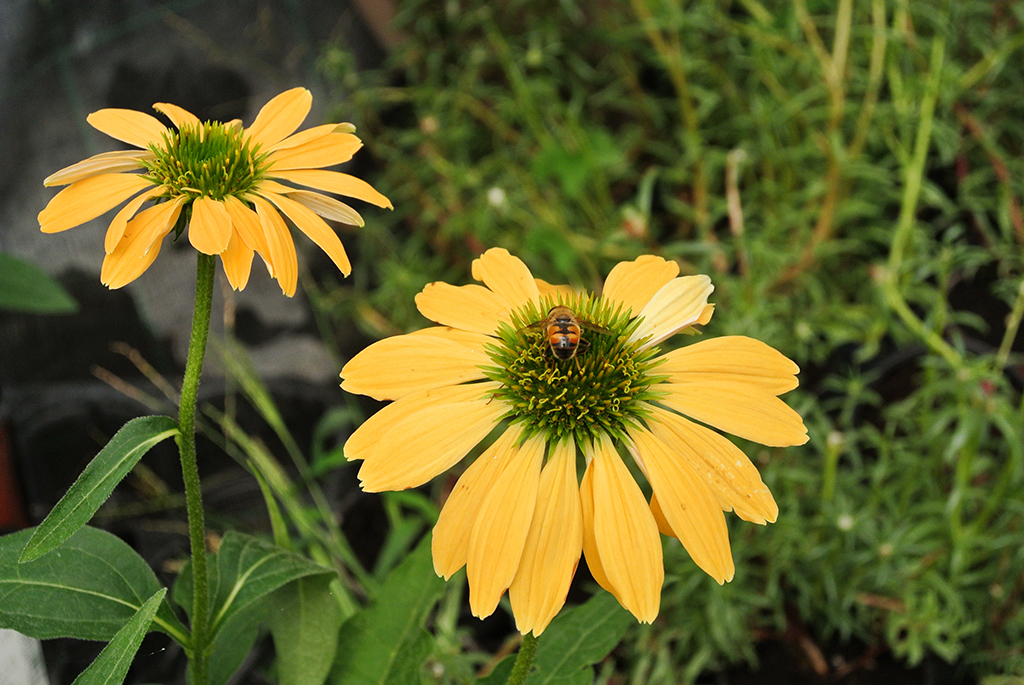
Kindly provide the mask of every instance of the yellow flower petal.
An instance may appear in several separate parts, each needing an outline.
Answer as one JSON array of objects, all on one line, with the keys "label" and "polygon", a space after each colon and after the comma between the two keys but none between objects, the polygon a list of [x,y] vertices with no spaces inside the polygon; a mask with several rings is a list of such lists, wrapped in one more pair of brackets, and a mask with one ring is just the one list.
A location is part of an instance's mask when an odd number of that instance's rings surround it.
[{"label": "yellow flower petal", "polygon": [[399,335],[381,340],[365,348],[346,364],[340,374],[344,381],[340,386],[350,393],[367,395],[378,400],[394,400],[423,390],[484,379],[479,367],[490,363],[490,359],[482,347],[472,348],[454,341],[432,336]]},{"label": "yellow flower petal", "polygon": [[52,174],[44,180],[43,185],[47,187],[71,184],[92,176],[115,173],[136,171],[143,168],[141,161],[155,159],[155,154],[148,150],[124,150],[97,154]]},{"label": "yellow flower petal", "polygon": [[470,539],[466,568],[469,587],[469,603],[473,615],[482,618],[493,613],[501,597],[512,582],[518,569],[534,512],[546,442],[545,436],[533,436],[519,446],[486,495],[477,514]]},{"label": "yellow flower petal", "polygon": [[104,249],[106,254],[113,252],[123,235],[128,222],[135,214],[144,202],[163,192],[163,187],[155,187],[140,194],[130,200],[115,216],[108,227],[105,237]]},{"label": "yellow flower petal", "polygon": [[558,442],[552,449],[548,461],[541,474],[537,500],[518,571],[509,588],[509,597],[518,630],[524,634],[531,632],[538,637],[563,606],[582,552],[583,536],[582,510],[576,472],[576,446],[571,440]]},{"label": "yellow flower petal", "polygon": [[[652,623],[658,612],[664,575],[661,543],[657,526],[646,499],[613,445],[611,438],[606,436],[594,445],[594,455],[587,471],[593,470],[592,493],[592,522],[595,551],[607,582],[615,589],[615,595],[623,606],[642,622]],[[586,525],[587,508],[584,506],[584,520]],[[587,554],[588,565],[592,558]]]},{"label": "yellow flower petal", "polygon": [[80,225],[101,215],[120,204],[142,190],[153,187],[152,182],[137,174],[123,174],[119,173],[92,176],[76,182],[57,193],[39,214],[38,219],[43,233],[56,233]]},{"label": "yellow flower petal", "polygon": [[364,459],[358,475],[365,491],[400,490],[421,485],[458,462],[495,427],[507,409],[501,401],[492,401],[489,394],[500,385],[491,381],[432,389],[404,397],[387,406],[365,422],[349,438],[343,450],[348,460]]},{"label": "yellow flower petal", "polygon": [[156,103],[152,106],[156,111],[160,112],[169,118],[174,126],[180,130],[184,124],[188,124],[192,126],[198,126],[201,122],[198,117],[184,109],[176,105],[168,103]]},{"label": "yellow flower petal", "polygon": [[509,309],[516,309],[529,302],[533,302],[539,300],[539,292],[535,281],[528,267],[520,260],[503,248],[492,248],[472,262],[472,277],[483,283],[492,291],[505,301]]},{"label": "yellow flower petal", "polygon": [[760,524],[776,521],[778,513],[778,507],[756,468],[747,456],[727,438],[676,414],[653,406],[649,424],[651,433],[669,446],[672,451],[688,462],[695,472],[701,474],[720,500],[745,520]]},{"label": "yellow flower petal", "polygon": [[455,342],[474,349],[483,349],[484,344],[494,344],[494,338],[490,336],[464,330],[447,326],[433,326],[408,333],[408,335],[417,336],[428,336],[437,337]]},{"label": "yellow flower petal", "polygon": [[351,131],[343,128],[343,125],[335,124],[324,124],[300,131],[264,148],[262,152],[269,152],[293,148],[333,133],[351,133]]},{"label": "yellow flower petal", "polygon": [[478,285],[452,286],[443,282],[435,282],[427,285],[415,298],[416,307],[427,318],[438,323],[468,331],[486,334],[492,334],[496,331],[499,320],[509,320],[509,310],[504,300],[487,288]]},{"label": "yellow flower petal", "polygon": [[228,246],[221,254],[221,258],[228,281],[234,290],[239,291],[245,288],[250,275],[254,251],[245,244],[236,232],[232,231]]},{"label": "yellow flower petal", "polygon": [[671,452],[666,444],[646,430],[630,427],[628,433],[635,446],[634,455],[642,465],[659,503],[662,513],[676,538],[680,540],[695,563],[720,584],[732,579],[735,570],[730,550],[728,532],[722,510],[706,481],[684,460]]},{"label": "yellow flower petal", "polygon": [[147,149],[151,144],[161,148],[164,148],[163,135],[169,130],[166,126],[153,116],[133,110],[111,108],[98,110],[87,116],[87,122],[98,130],[116,139],[139,148]]},{"label": "yellow flower petal", "polygon": [[348,276],[351,272],[351,265],[341,241],[333,230],[314,212],[304,205],[281,195],[267,191],[260,188],[258,192],[264,197],[272,202],[288,216],[303,233],[317,244],[328,255],[344,276]]},{"label": "yellow flower petal", "polygon": [[652,336],[642,347],[647,348],[655,345],[686,327],[698,322],[705,310],[708,298],[714,289],[708,276],[704,275],[680,277],[673,279],[659,289],[640,312],[633,312],[644,319],[630,337],[631,342]]},{"label": "yellow flower petal", "polygon": [[291,148],[276,150],[267,158],[271,165],[268,176],[281,177],[281,172],[299,169],[316,169],[340,164],[349,160],[362,146],[362,142],[355,136],[345,133],[332,133]]},{"label": "yellow flower petal", "polygon": [[170,201],[153,206],[141,212],[128,222],[122,238],[118,243],[114,251],[105,257],[101,269],[101,282],[115,290],[131,282],[147,270],[155,259],[160,249],[160,242],[172,229],[182,208],[184,198],[175,198]]},{"label": "yellow flower petal", "polygon": [[364,222],[360,214],[350,206],[335,199],[315,192],[290,189],[286,194],[287,197],[300,203],[324,218],[353,226],[364,227]]},{"label": "yellow flower petal", "polygon": [[196,199],[192,206],[192,215],[188,231],[188,235],[190,242],[196,250],[204,254],[217,255],[225,251],[233,234],[231,216],[222,202],[204,196]]},{"label": "yellow flower petal", "polygon": [[254,204],[268,245],[270,262],[273,277],[277,279],[284,294],[290,297],[294,295],[297,285],[298,267],[296,250],[289,230],[283,219],[275,208],[268,201],[256,195],[246,198]]},{"label": "yellow flower petal", "polygon": [[514,448],[521,434],[520,428],[513,426],[506,431],[465,470],[445,502],[432,534],[432,555],[435,572],[446,580],[466,564],[468,558],[469,540],[483,501],[492,488],[494,483],[513,457],[519,454]]},{"label": "yellow flower petal", "polygon": [[542,298],[556,298],[562,301],[566,301],[580,293],[570,285],[553,285],[542,279],[536,278],[535,282],[538,289],[539,296]]},{"label": "yellow flower petal", "polygon": [[631,262],[620,262],[609,273],[604,283],[603,297],[619,303],[631,310],[634,316],[638,314],[661,288],[675,278],[679,272],[678,264],[653,255],[644,255]]},{"label": "yellow flower petal", "polygon": [[610,593],[622,604],[622,600],[616,588],[609,580],[602,564],[595,537],[594,522],[597,505],[594,493],[594,470],[591,466],[592,460],[586,469],[580,483],[580,497],[583,522],[583,555],[587,563],[590,574],[601,587]]},{"label": "yellow flower petal", "polygon": [[269,176],[324,191],[362,200],[383,208],[392,208],[392,203],[383,195],[377,191],[368,183],[354,176],[340,172],[318,169],[304,169],[282,170],[274,168],[269,172]]},{"label": "yellow flower petal", "polygon": [[294,132],[306,117],[311,107],[312,95],[306,88],[292,88],[274,97],[261,109],[252,125],[245,131],[253,143],[261,145],[266,148],[280,141]]},{"label": "yellow flower petal", "polygon": [[671,351],[662,356],[663,362],[656,373],[670,375],[669,382],[701,384],[721,380],[747,383],[773,395],[779,395],[797,387],[798,383],[795,375],[799,370],[798,366],[775,349],[760,341],[744,336],[725,336],[705,340]]},{"label": "yellow flower petal", "polygon": [[266,236],[257,213],[249,208],[240,200],[233,196],[229,195],[224,198],[224,204],[231,218],[232,226],[246,246],[258,253],[269,264],[269,248]]}]

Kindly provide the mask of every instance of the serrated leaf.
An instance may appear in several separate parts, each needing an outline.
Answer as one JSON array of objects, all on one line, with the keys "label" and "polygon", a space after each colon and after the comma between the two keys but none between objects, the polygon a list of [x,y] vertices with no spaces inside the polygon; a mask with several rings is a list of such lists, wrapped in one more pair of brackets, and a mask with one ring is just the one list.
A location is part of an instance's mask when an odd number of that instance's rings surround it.
[{"label": "serrated leaf", "polygon": [[71,313],[78,311],[78,305],[57,282],[46,273],[34,265],[23,261],[8,254],[0,253],[0,310],[17,311],[48,314]]},{"label": "serrated leaf", "polygon": [[[65,637],[106,641],[112,639],[121,628],[161,587],[152,570],[138,554],[116,536],[95,528],[83,527],[52,552],[30,562],[19,563],[18,558],[32,533],[31,529],[0,537],[0,627],[10,628],[37,639]],[[165,600],[160,606],[154,620],[156,627],[184,645],[189,635]]]},{"label": "serrated leaf", "polygon": [[131,470],[151,447],[178,432],[177,423],[172,419],[162,416],[139,417],[127,422],[89,464],[45,519],[36,529],[21,555],[20,562],[31,561],[54,549],[89,521],[102,504],[107,500],[116,486]]},{"label": "serrated leaf", "polygon": [[121,628],[88,668],[75,679],[73,685],[119,685],[124,682],[131,664],[167,592],[166,588],[162,587],[144,603],[130,620]]},{"label": "serrated leaf", "polygon": [[278,680],[281,685],[320,685],[327,677],[336,653],[338,630],[342,622],[340,608],[331,591],[332,577],[312,576],[298,579],[280,588],[270,595],[269,625],[277,654]]},{"label": "serrated leaf", "polygon": [[397,567],[390,573],[380,589],[372,605],[356,614],[343,624],[335,661],[328,681],[334,685],[396,685],[419,681],[419,671],[432,646],[431,639],[422,628],[425,618],[443,592],[443,581],[433,572],[429,536]]}]

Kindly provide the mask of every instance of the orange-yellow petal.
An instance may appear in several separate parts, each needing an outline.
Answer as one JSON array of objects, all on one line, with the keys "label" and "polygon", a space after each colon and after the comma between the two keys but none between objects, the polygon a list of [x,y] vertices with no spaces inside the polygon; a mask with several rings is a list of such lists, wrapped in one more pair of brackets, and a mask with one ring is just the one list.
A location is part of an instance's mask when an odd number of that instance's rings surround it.
[{"label": "orange-yellow petal", "polygon": [[435,282],[427,285],[415,298],[416,306],[425,317],[440,324],[483,334],[494,334],[500,320],[509,320],[509,312],[507,304],[504,300],[487,288],[477,285],[453,286],[443,282]]},{"label": "orange-yellow petal", "polygon": [[340,172],[320,169],[302,169],[282,170],[275,168],[268,173],[269,177],[281,179],[316,189],[365,201],[380,207],[392,208],[392,204],[389,199],[377,191],[367,182],[354,176]]},{"label": "orange-yellow petal", "polygon": [[266,236],[257,213],[246,206],[243,202],[232,195],[224,197],[224,204],[231,218],[232,226],[246,246],[258,253],[269,264],[269,248]]},{"label": "orange-yellow petal", "polygon": [[264,152],[268,152],[292,148],[309,143],[309,142],[333,133],[352,133],[353,129],[347,127],[343,124],[336,124],[331,123],[313,127],[293,134],[263,149]]},{"label": "orange-yellow petal", "polygon": [[504,300],[509,310],[516,309],[529,302],[536,302],[539,298],[539,289],[528,267],[519,258],[512,256],[505,248],[491,248],[472,262],[472,272],[473,278],[484,283],[492,291]]},{"label": "orange-yellow petal", "polygon": [[268,160],[271,164],[268,175],[278,177],[285,171],[300,169],[316,169],[340,164],[349,160],[362,147],[362,143],[356,136],[346,133],[331,133],[294,147],[276,150],[269,155]]},{"label": "orange-yellow petal", "polygon": [[694,471],[700,474],[715,493],[723,509],[731,509],[744,520],[760,524],[776,521],[779,509],[768,488],[763,482],[757,469],[746,455],[727,438],[711,430],[696,424],[672,412],[656,407],[651,407],[650,431],[680,457],[688,462]]},{"label": "orange-yellow petal", "polygon": [[447,326],[433,326],[411,332],[407,335],[418,336],[430,336],[452,341],[464,346],[482,349],[485,344],[494,344],[494,338],[490,336]]},{"label": "orange-yellow petal", "polygon": [[112,253],[106,255],[101,268],[101,282],[113,289],[120,288],[136,279],[153,263],[160,249],[160,242],[172,229],[180,213],[184,199],[176,198],[167,202],[156,205],[140,212],[127,224],[123,236]]},{"label": "orange-yellow petal", "polygon": [[473,348],[455,341],[427,335],[398,335],[378,341],[362,350],[345,365],[341,372],[342,388],[350,393],[366,395],[378,400],[393,400],[424,390],[484,379],[484,375],[479,367],[491,362],[483,347]]},{"label": "orange-yellow petal", "polygon": [[132,110],[111,108],[96,111],[87,116],[87,122],[98,130],[116,139],[146,150],[151,144],[163,148],[163,135],[168,132],[168,128],[156,118],[145,113]]},{"label": "orange-yellow petal", "polygon": [[456,484],[443,507],[432,534],[432,554],[436,574],[447,579],[467,563],[470,536],[484,499],[501,473],[518,453],[514,448],[521,434],[519,427],[511,426],[467,468]]},{"label": "orange-yellow petal", "polygon": [[163,192],[163,187],[154,187],[132,198],[115,216],[108,227],[105,237],[104,249],[106,254],[113,252],[123,235],[128,222],[135,214],[144,202]]},{"label": "orange-yellow petal", "polygon": [[727,529],[722,509],[706,481],[684,459],[672,453],[666,444],[646,430],[630,427],[628,433],[634,444],[634,457],[641,463],[653,490],[657,494],[661,511],[673,533],[682,543],[694,562],[720,584],[732,579],[735,571],[731,554]]},{"label": "orange-yellow petal", "polygon": [[56,233],[80,225],[101,215],[125,201],[142,190],[153,187],[152,182],[137,174],[129,174],[116,173],[92,176],[76,182],[57,193],[39,214],[38,219],[43,233]]},{"label": "orange-yellow petal", "polygon": [[592,522],[595,550],[607,582],[615,589],[615,594],[621,604],[642,622],[652,623],[658,612],[664,575],[661,543],[657,525],[642,492],[618,454],[610,438],[605,436],[595,444],[593,458],[587,470],[593,470],[592,493],[593,505]]},{"label": "orange-yellow petal", "polygon": [[155,103],[152,108],[168,117],[176,128],[181,129],[183,125],[187,124],[193,126],[197,126],[202,122],[196,116],[184,109],[176,105],[168,103]]},{"label": "orange-yellow petal", "polygon": [[250,274],[254,251],[245,244],[236,232],[232,232],[227,248],[221,254],[221,258],[228,281],[234,290],[239,291],[246,287]]},{"label": "orange-yellow petal", "polygon": [[582,552],[583,536],[582,510],[576,472],[576,449],[572,439],[555,444],[541,474],[537,500],[519,568],[509,588],[509,597],[518,630],[524,634],[531,632],[538,637],[563,606]]},{"label": "orange-yellow petal", "polygon": [[590,460],[580,483],[580,495],[583,524],[583,555],[586,561],[590,574],[601,587],[610,593],[622,604],[622,600],[616,588],[608,578],[601,561],[595,536],[594,522],[597,505],[594,493],[594,469]]},{"label": "orange-yellow petal", "polygon": [[469,603],[473,615],[482,618],[493,613],[501,597],[512,582],[518,569],[534,512],[546,442],[546,436],[538,435],[528,439],[520,446],[513,448],[516,453],[499,475],[485,497],[477,513],[470,539],[466,569],[469,588]]},{"label": "orange-yellow petal", "polygon": [[644,255],[631,262],[620,262],[609,273],[604,283],[603,297],[619,303],[631,310],[634,315],[638,314],[661,288],[675,278],[679,272],[678,264],[653,255]]},{"label": "orange-yellow petal", "polygon": [[305,235],[315,242],[331,259],[345,277],[351,273],[351,265],[341,241],[333,230],[314,212],[306,206],[287,197],[260,188],[259,193],[274,204],[285,213]]},{"label": "orange-yellow petal", "polygon": [[47,187],[71,184],[92,176],[115,173],[136,171],[143,168],[141,161],[155,158],[155,154],[148,150],[119,150],[95,155],[60,170],[44,179],[43,185]]},{"label": "orange-yellow petal", "polygon": [[419,486],[457,463],[494,428],[507,409],[503,403],[491,400],[490,393],[499,387],[498,383],[484,382],[431,389],[404,397],[387,406],[362,424],[349,438],[344,447],[345,458],[365,460],[358,474],[365,491],[399,490]]},{"label": "orange-yellow petal", "polygon": [[705,310],[708,298],[714,289],[708,276],[704,275],[680,277],[673,279],[659,289],[640,312],[633,313],[644,318],[630,338],[631,342],[650,336],[650,340],[643,344],[645,348],[655,345],[686,327],[698,322]]},{"label": "orange-yellow petal", "polygon": [[272,269],[272,276],[278,280],[284,294],[290,297],[294,295],[297,285],[298,267],[296,250],[289,229],[277,210],[266,200],[261,197],[253,195],[247,198],[254,204],[268,245],[270,265]]},{"label": "orange-yellow petal", "polygon": [[535,281],[540,298],[557,298],[566,301],[578,294],[578,291],[569,285],[555,285],[538,278]]},{"label": "orange-yellow petal", "polygon": [[188,231],[189,241],[197,251],[209,255],[218,255],[225,251],[233,234],[231,216],[222,202],[204,196],[196,199],[192,206],[192,214]]},{"label": "orange-yellow petal", "polygon": [[307,89],[299,87],[288,90],[276,96],[263,106],[252,124],[246,131],[252,142],[261,145],[265,148],[280,141],[295,131],[308,114],[312,103],[312,95]]},{"label": "orange-yellow petal", "polygon": [[670,375],[669,382],[701,384],[722,380],[749,384],[773,395],[779,395],[797,387],[798,366],[775,349],[760,341],[744,336],[724,336],[700,341],[668,352],[662,356],[663,362],[656,373]]}]

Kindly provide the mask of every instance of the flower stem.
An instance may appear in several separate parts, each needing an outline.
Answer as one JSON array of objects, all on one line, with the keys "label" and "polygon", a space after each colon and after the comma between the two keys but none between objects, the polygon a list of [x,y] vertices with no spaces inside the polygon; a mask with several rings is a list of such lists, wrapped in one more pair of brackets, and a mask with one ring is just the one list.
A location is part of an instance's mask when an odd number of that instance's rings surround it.
[{"label": "flower stem", "polygon": [[522,685],[525,681],[532,665],[536,652],[538,638],[531,632],[524,635],[518,654],[511,673],[507,681],[507,685]]},{"label": "flower stem", "polygon": [[196,292],[191,334],[179,407],[179,433],[177,440],[181,460],[190,537],[193,587],[192,630],[189,668],[191,685],[205,685],[208,681],[208,627],[209,595],[205,535],[205,527],[195,443],[195,420],[197,395],[209,330],[215,266],[215,256],[198,253]]}]

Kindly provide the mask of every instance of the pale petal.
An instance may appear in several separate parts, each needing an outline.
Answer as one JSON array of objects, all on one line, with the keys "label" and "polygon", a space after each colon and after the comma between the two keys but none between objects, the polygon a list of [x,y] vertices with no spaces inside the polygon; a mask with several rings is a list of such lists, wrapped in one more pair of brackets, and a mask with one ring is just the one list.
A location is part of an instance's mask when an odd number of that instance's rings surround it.
[{"label": "pale petal", "polygon": [[261,188],[257,191],[272,202],[288,216],[303,233],[317,244],[328,255],[344,276],[348,276],[351,272],[351,265],[341,241],[333,230],[314,212],[304,205],[279,194],[266,191]]},{"label": "pale petal", "polygon": [[657,407],[652,407],[649,423],[650,431],[690,465],[693,469],[703,477],[715,493],[723,509],[732,509],[745,520],[761,524],[775,521],[778,514],[778,507],[756,468],[747,456],[729,440],[720,434],[698,425],[676,414]]},{"label": "pale petal", "polygon": [[389,405],[365,422],[349,438],[344,448],[346,459],[364,459],[358,475],[365,491],[400,490],[421,485],[458,462],[495,427],[507,408],[503,403],[491,400],[490,393],[500,387],[497,383],[486,382],[432,389],[404,397]]},{"label": "pale petal", "polygon": [[635,317],[660,289],[676,277],[679,272],[678,264],[653,255],[644,255],[631,262],[620,262],[609,273],[604,283],[603,297],[622,304],[625,309],[630,309]]},{"label": "pale petal", "polygon": [[634,456],[642,463],[649,482],[658,499],[661,511],[673,533],[681,542],[697,565],[721,584],[732,579],[735,571],[731,554],[727,529],[722,509],[706,481],[683,459],[671,452],[666,444],[646,430],[631,427],[627,430],[634,444]]},{"label": "pale petal", "polygon": [[808,439],[806,429],[799,414],[772,393],[748,382],[708,378],[698,382],[660,383],[655,386],[657,390],[668,394],[658,398],[658,402],[680,413],[739,437],[770,446],[788,446],[804,444]]},{"label": "pale petal", "polygon": [[239,291],[245,288],[250,275],[254,251],[245,244],[236,232],[232,232],[227,248],[221,254],[221,258],[228,281],[234,290]]},{"label": "pale petal", "polygon": [[71,184],[92,176],[114,173],[135,171],[144,168],[140,161],[154,159],[155,155],[150,150],[124,150],[101,153],[88,158],[52,174],[44,180],[43,185],[47,187]]},{"label": "pale petal", "polygon": [[294,147],[276,150],[269,155],[268,160],[271,164],[268,176],[279,177],[283,171],[299,169],[316,169],[340,164],[349,160],[362,146],[362,142],[355,136],[345,133],[332,133]]},{"label": "pale petal", "polygon": [[354,176],[340,172],[318,169],[298,169],[288,170],[272,169],[268,175],[273,178],[277,178],[320,190],[362,200],[380,207],[392,208],[392,204],[389,199],[377,191],[367,182]]},{"label": "pale petal", "polygon": [[120,173],[92,176],[76,182],[57,193],[39,214],[38,219],[43,233],[55,233],[80,225],[97,217],[112,209],[142,190],[153,187],[153,183],[138,174],[125,174]]},{"label": "pale petal", "polygon": [[310,191],[292,190],[287,191],[288,197],[302,204],[324,218],[349,225],[362,227],[365,223],[359,213],[348,205],[330,197]]},{"label": "pale petal", "polygon": [[176,105],[168,103],[156,103],[152,106],[156,111],[160,112],[169,118],[174,126],[180,130],[184,124],[188,124],[194,127],[202,123],[199,118],[186,110]]},{"label": "pale petal", "polygon": [[295,131],[308,114],[312,103],[312,95],[307,89],[299,87],[288,90],[276,96],[261,108],[254,122],[246,131],[253,143],[260,144],[265,148],[278,142]]},{"label": "pale petal", "polygon": [[531,632],[538,637],[563,606],[582,552],[583,536],[582,510],[576,472],[576,446],[571,440],[558,442],[552,449],[548,461],[541,474],[536,506],[518,570],[509,588],[509,597],[518,630],[524,634]]},{"label": "pale petal", "polygon": [[166,126],[153,116],[133,110],[109,108],[96,111],[87,116],[87,122],[98,130],[116,139],[146,150],[151,144],[160,148],[164,147],[163,137],[169,130]]},{"label": "pale petal", "polygon": [[258,214],[247,206],[240,200],[231,195],[224,197],[224,205],[231,217],[232,226],[246,246],[258,253],[269,264],[269,246]]},{"label": "pale petal", "polygon": [[427,335],[400,335],[378,341],[364,349],[349,361],[341,371],[342,388],[350,393],[366,395],[378,400],[394,400],[423,390],[483,379],[484,375],[478,368],[491,362],[483,347],[473,348],[455,341]]},{"label": "pale petal", "polygon": [[101,282],[112,289],[120,288],[136,279],[153,263],[160,249],[160,241],[171,231],[181,211],[185,199],[179,197],[143,210],[127,223],[123,236],[112,253],[105,256],[101,269]]},{"label": "pale petal", "polygon": [[440,324],[483,334],[494,334],[501,320],[510,320],[509,310],[504,300],[485,287],[476,285],[455,286],[442,282],[435,282],[427,285],[415,298],[416,306],[425,317]]},{"label": "pale petal", "polygon": [[445,503],[433,531],[432,542],[432,553],[435,572],[446,579],[450,577],[467,563],[470,537],[484,499],[501,473],[518,453],[514,447],[522,433],[518,427],[512,426],[507,430],[469,466],[459,479]]},{"label": "pale petal", "polygon": [[272,276],[278,280],[284,294],[290,297],[294,295],[297,285],[298,267],[296,250],[289,230],[283,219],[273,205],[261,197],[254,195],[246,198],[254,203],[268,245],[270,262],[272,269]]},{"label": "pale petal", "polygon": [[521,446],[512,449],[516,452],[490,488],[481,505],[471,534],[466,568],[469,587],[469,603],[473,615],[482,618],[493,613],[501,597],[512,582],[518,569],[534,512],[546,442],[545,436],[535,436],[526,440]]},{"label": "pale petal", "polygon": [[472,262],[472,272],[473,278],[484,283],[492,291],[505,301],[508,309],[514,310],[530,302],[536,302],[539,298],[539,289],[528,267],[519,259],[513,256],[505,248],[491,248]]},{"label": "pale petal", "polygon": [[233,233],[231,216],[222,202],[204,196],[196,199],[192,206],[192,214],[188,231],[188,235],[190,242],[196,250],[204,254],[213,255],[219,255],[226,250]]},{"label": "pale petal", "polygon": [[772,395],[779,395],[797,387],[798,366],[775,349],[760,341],[744,336],[724,336],[700,341],[668,352],[661,357],[665,361],[658,366],[657,373],[669,375],[669,382],[701,384],[718,381],[732,381],[748,384]]},{"label": "pale petal", "polygon": [[606,436],[595,445],[594,456],[587,470],[593,470],[592,494],[594,546],[606,579],[615,590],[620,603],[642,622],[652,623],[658,612],[664,575],[661,543],[657,526],[644,495],[616,451],[611,439]]},{"label": "pale petal", "polygon": [[135,214],[144,202],[158,195],[165,190],[161,187],[154,187],[132,198],[115,216],[108,227],[105,237],[104,249],[106,254],[113,252],[124,233],[127,223]]},{"label": "pale petal", "polygon": [[633,312],[644,319],[630,337],[630,341],[637,341],[651,335],[651,339],[644,343],[643,349],[655,345],[686,327],[698,322],[706,307],[708,298],[714,289],[708,276],[704,275],[677,277],[660,288],[640,312]]}]

